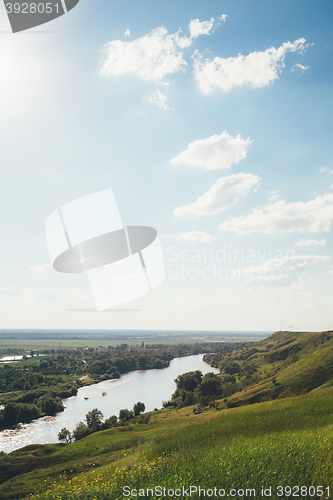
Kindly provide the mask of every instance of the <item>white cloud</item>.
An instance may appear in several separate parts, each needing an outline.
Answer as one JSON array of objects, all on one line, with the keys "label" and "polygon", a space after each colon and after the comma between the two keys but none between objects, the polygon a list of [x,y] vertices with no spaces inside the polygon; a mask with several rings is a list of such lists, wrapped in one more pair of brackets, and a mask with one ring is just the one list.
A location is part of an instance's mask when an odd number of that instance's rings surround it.
[{"label": "white cloud", "polygon": [[311,68],[309,66],[305,66],[298,63],[297,63],[293,66],[292,71],[295,71],[297,69],[301,71],[303,74],[307,69]]},{"label": "white cloud", "polygon": [[130,36],[130,31],[131,30],[127,29],[124,34],[124,36]]},{"label": "white cloud", "polygon": [[253,52],[245,56],[241,54],[235,57],[226,58],[216,57],[212,60],[204,59],[200,53],[196,50],[193,57],[194,61],[194,75],[202,92],[206,94],[210,93],[215,88],[227,92],[236,87],[242,86],[261,87],[265,86],[276,80],[281,69],[285,67],[284,62],[285,57],[288,52],[302,52],[307,48],[304,37],[292,42],[287,42],[277,48],[272,47],[264,51]]},{"label": "white cloud", "polygon": [[198,36],[206,34],[206,35],[210,35],[210,31],[211,31],[214,25],[214,18],[210,18],[212,19],[210,21],[206,21],[200,22],[199,19],[193,20],[191,20],[189,26],[191,38],[197,38]]},{"label": "white cloud", "polygon": [[65,292],[61,289],[53,289],[49,290],[41,290],[34,293],[34,297],[32,297],[36,300],[55,300],[60,298],[64,293]]},{"label": "white cloud", "polygon": [[114,40],[105,45],[105,49],[106,58],[100,72],[102,76],[133,74],[145,80],[159,81],[167,75],[177,73],[184,70],[187,64],[183,57],[182,49],[191,45],[192,41],[191,39],[181,35],[179,31],[173,34],[168,34],[167,28],[160,27],[153,30],[148,34],[135,40],[128,42],[124,42],[120,40]]},{"label": "white cloud", "polygon": [[25,294],[24,293],[20,286],[14,286],[12,287],[11,287],[0,289],[0,296],[9,297],[21,297]]},{"label": "white cloud", "polygon": [[[215,29],[219,26],[220,26],[220,23],[216,22],[215,21],[213,17],[212,17],[210,21],[202,21],[201,23],[199,19],[191,20],[189,24],[189,27],[191,38],[196,38],[202,35],[210,35],[210,31],[211,32],[213,33]],[[227,16],[226,14],[222,14],[218,19],[221,21],[225,22]]]},{"label": "white cloud", "polygon": [[276,199],[280,198],[280,193],[279,195],[280,189],[279,189],[277,190],[270,191],[271,196],[269,198],[270,201],[272,201]]},{"label": "white cloud", "polygon": [[247,149],[252,142],[249,137],[243,140],[240,134],[235,137],[228,134],[226,130],[219,135],[214,135],[206,139],[196,140],[188,145],[187,149],[178,154],[177,156],[170,160],[170,164],[177,165],[186,164],[193,168],[202,167],[211,170],[225,169],[230,168],[232,164],[237,164],[246,157]]},{"label": "white cloud", "polygon": [[210,242],[217,238],[203,231],[194,230],[186,233],[182,233],[174,236],[176,239],[186,241],[197,241],[205,243]]},{"label": "white cloud", "polygon": [[205,215],[214,215],[241,201],[249,192],[251,188],[258,187],[260,179],[257,175],[241,173],[225,177],[221,177],[217,181],[204,195],[200,197],[193,203],[187,206],[179,207],[174,210],[174,215],[179,216],[188,214]]},{"label": "white cloud", "polygon": [[31,271],[32,271],[40,273],[45,273],[54,272],[54,270],[52,264],[44,264],[46,265],[37,266],[33,266],[28,269]]},{"label": "white cloud", "polygon": [[155,105],[161,108],[166,111],[167,110],[173,110],[166,104],[167,100],[167,95],[162,93],[161,91],[157,89],[156,93],[146,97],[146,98],[150,103]]},{"label": "white cloud", "polygon": [[0,289],[0,297],[5,297],[16,301],[20,301],[20,304],[25,303],[31,304],[36,301],[57,301],[61,300],[66,303],[70,304],[74,302],[85,300],[88,296],[84,293],[78,292],[73,292],[68,290],[62,289],[51,289],[47,290],[43,289],[22,289],[19,285],[11,287]]},{"label": "white cloud", "polygon": [[327,167],[326,166],[322,166],[320,169],[319,173],[323,173],[327,171]]},{"label": "white cloud", "polygon": [[306,239],[302,239],[296,242],[295,243],[296,246],[314,246],[318,245],[320,246],[324,246],[326,245],[326,241],[325,239],[317,240],[310,239],[304,240]]},{"label": "white cloud", "polygon": [[266,286],[270,287],[275,286],[292,286],[301,287],[306,281],[301,281],[300,274],[302,273],[308,268],[320,262],[325,262],[329,260],[328,256],[309,255],[301,256],[294,255],[296,256],[288,256],[271,259],[258,266],[251,266],[245,269],[235,271],[237,275],[245,277],[245,280],[242,286]]},{"label": "white cloud", "polygon": [[223,230],[227,230],[243,234],[248,234],[258,232],[266,234],[279,233],[292,233],[296,231],[310,232],[314,233],[316,232],[329,231],[333,220],[333,193],[315,197],[315,199],[307,202],[300,202],[288,203],[284,200],[269,204],[262,208],[255,208],[249,216],[232,217],[220,224],[219,228]]}]

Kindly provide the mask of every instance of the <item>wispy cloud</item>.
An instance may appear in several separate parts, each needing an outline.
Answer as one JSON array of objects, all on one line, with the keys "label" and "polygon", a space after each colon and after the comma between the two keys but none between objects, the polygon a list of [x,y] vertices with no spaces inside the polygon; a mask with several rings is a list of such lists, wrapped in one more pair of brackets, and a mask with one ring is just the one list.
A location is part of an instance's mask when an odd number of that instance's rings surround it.
[{"label": "wispy cloud", "polygon": [[324,239],[319,240],[307,239],[302,239],[296,242],[295,243],[296,246],[306,246],[304,247],[313,246],[325,246],[326,244],[326,240]]},{"label": "wispy cloud", "polygon": [[285,67],[284,62],[285,57],[288,52],[304,52],[307,48],[304,37],[292,42],[283,43],[279,48],[272,47],[264,51],[253,52],[245,56],[241,54],[235,57],[224,58],[216,57],[212,60],[202,58],[204,57],[196,50],[193,57],[194,61],[194,75],[200,89],[203,93],[207,94],[216,88],[228,92],[237,87],[244,86],[248,86],[256,88],[266,86],[278,78],[279,72]]},{"label": "wispy cloud", "polygon": [[175,216],[182,216],[187,214],[204,215],[214,215],[240,202],[249,192],[253,188],[257,188],[261,179],[257,175],[240,173],[224,177],[220,177],[216,182],[204,195],[200,197],[193,203],[186,206],[179,207],[173,211]]},{"label": "wispy cloud", "polygon": [[292,71],[299,70],[303,73],[308,69],[310,68],[309,66],[305,66],[298,63],[297,63],[293,66]]},{"label": "wispy cloud", "polygon": [[167,237],[172,237],[179,240],[186,241],[190,241],[194,242],[198,241],[203,243],[207,243],[212,241],[217,238],[204,231],[193,230],[193,231],[177,234],[179,235],[171,235]]},{"label": "wispy cloud", "polygon": [[14,287],[9,287],[1,289],[0,290],[0,296],[5,297],[20,297],[24,296],[24,292],[21,288],[20,286],[12,286]]},{"label": "wispy cloud", "polygon": [[166,111],[167,110],[168,110],[172,111],[172,107],[171,109],[166,103],[167,103],[167,95],[159,90],[158,88],[157,91],[150,95],[145,98],[147,100],[152,104],[156,105],[156,106],[161,108]]},{"label": "wispy cloud", "polygon": [[60,298],[64,295],[64,290],[60,289],[53,289],[49,290],[42,290],[34,292],[33,296],[34,300],[56,300]]},{"label": "wispy cloud", "polygon": [[280,198],[280,194],[279,194],[281,190],[279,188],[278,190],[274,190],[269,192],[270,194],[269,200],[272,201],[276,199]]},{"label": "wispy cloud", "polygon": [[202,167],[208,170],[213,170],[226,169],[230,168],[232,164],[237,164],[246,157],[248,147],[252,142],[249,137],[244,140],[239,133],[236,137],[230,136],[226,130],[219,135],[214,135],[202,140],[197,139],[188,145],[187,149],[178,154],[177,156],[170,160],[170,164],[177,165],[186,164],[193,168]]},{"label": "wispy cloud", "polygon": [[31,271],[32,271],[40,273],[45,273],[54,272],[54,270],[52,264],[50,263],[51,264],[47,264],[39,266],[33,266],[28,269]]},{"label": "wispy cloud", "polygon": [[237,275],[245,277],[245,280],[242,286],[270,287],[277,286],[281,287],[292,286],[302,286],[305,282],[300,280],[300,275],[308,268],[320,262],[326,262],[331,258],[327,256],[311,255],[299,256],[295,255],[295,256],[282,257],[276,258],[266,261],[259,266],[253,266],[237,271]]},{"label": "wispy cloud", "polygon": [[13,287],[3,288],[0,291],[0,297],[21,298],[32,300],[51,300],[58,299],[66,294],[66,291],[60,288],[55,288],[48,290],[34,290],[29,288],[24,290],[19,286],[11,286]]},{"label": "wispy cloud", "polygon": [[219,228],[223,230],[227,230],[243,234],[246,234],[258,232],[266,234],[279,233],[292,233],[298,231],[317,233],[315,232],[329,231],[333,220],[333,193],[328,193],[307,202],[301,202],[287,203],[284,199],[272,204],[268,204],[262,208],[255,208],[248,216],[232,217],[220,224]]}]

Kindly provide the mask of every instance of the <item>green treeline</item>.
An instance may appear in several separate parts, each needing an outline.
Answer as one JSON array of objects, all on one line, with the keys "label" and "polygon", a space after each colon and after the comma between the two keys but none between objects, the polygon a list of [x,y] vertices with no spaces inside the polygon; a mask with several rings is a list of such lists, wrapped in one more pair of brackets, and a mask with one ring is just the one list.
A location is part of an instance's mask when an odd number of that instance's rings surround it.
[{"label": "green treeline", "polygon": [[80,421],[71,433],[67,428],[63,428],[58,434],[58,440],[67,443],[78,441],[89,435],[99,431],[121,426],[125,426],[132,422],[142,424],[148,424],[150,419],[150,414],[145,415],[141,415],[145,410],[145,404],[141,402],[134,403],[133,410],[123,409],[119,410],[119,418],[115,415],[111,416],[103,422],[102,421],[104,415],[99,409],[95,408],[88,412],[85,418],[85,422]]},{"label": "green treeline", "polygon": [[180,375],[176,380],[177,387],[175,392],[173,394],[171,400],[163,403],[163,407],[174,407],[181,408],[186,406],[197,405],[194,409],[194,412],[200,412],[202,408],[213,402],[214,400],[228,397],[236,391],[238,387],[236,382],[236,378],[232,375],[227,374],[221,377],[213,373],[208,373],[203,376],[202,372],[198,370]]},{"label": "green treeline", "polygon": [[[173,358],[187,355],[211,352],[226,352],[242,344],[235,343],[229,344],[205,343],[201,344],[153,345],[142,348],[129,348],[127,344],[122,344],[114,348],[84,348],[49,350],[42,351],[43,357],[31,352],[32,358],[25,357],[22,361],[10,364],[0,364],[0,405],[4,407],[0,411],[0,429],[7,428],[17,424],[28,422],[35,418],[47,415],[52,415],[64,410],[62,400],[77,394],[78,388],[87,383],[95,383],[105,380],[119,378],[121,374],[136,370],[159,369],[167,367]],[[82,381],[81,378],[88,375],[90,380]]]},{"label": "green treeline", "polygon": [[[245,363],[242,368],[236,361],[227,360],[219,363],[220,374],[217,375],[211,372],[204,375],[199,370],[185,373],[181,375],[175,380],[177,388],[173,394],[171,400],[163,403],[163,407],[175,407],[180,408],[192,405],[199,405],[193,410],[198,412],[204,407],[219,399],[225,398],[226,403],[229,396],[245,388],[249,384],[255,380],[257,369],[253,363]],[[209,362],[213,355],[206,354],[204,359]]]},{"label": "green treeline", "polygon": [[[310,333],[290,332],[278,332],[254,345],[245,345],[233,350],[206,353],[203,360],[221,371],[218,375],[211,373],[202,376],[202,372],[190,372],[182,375],[176,379],[177,388],[170,401],[164,403],[165,407],[174,406],[178,408],[191,405],[197,405],[193,411],[199,411],[207,405],[214,405],[220,409],[233,407],[256,403],[284,397],[304,394],[325,384],[330,384],[333,377],[333,332]],[[218,404],[213,401],[220,400]]]}]

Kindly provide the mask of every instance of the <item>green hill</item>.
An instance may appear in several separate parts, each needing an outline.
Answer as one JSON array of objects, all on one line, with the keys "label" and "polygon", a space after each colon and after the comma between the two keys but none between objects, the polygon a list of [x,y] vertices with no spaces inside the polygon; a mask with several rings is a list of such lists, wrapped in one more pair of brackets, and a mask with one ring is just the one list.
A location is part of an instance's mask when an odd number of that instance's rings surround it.
[{"label": "green hill", "polygon": [[229,397],[226,406],[230,407],[256,403],[291,396],[305,394],[314,389],[333,385],[333,331],[320,333],[284,332],[278,332],[250,347],[237,349],[229,353],[206,355],[204,359],[213,366],[220,368],[222,373],[227,373],[234,367],[233,372],[237,379],[237,385],[233,394]]},{"label": "green hill", "polygon": [[147,488],[165,487],[166,498],[186,498],[192,492],[191,498],[199,498],[198,487],[204,488],[207,496],[234,496],[238,498],[257,497],[263,498],[262,489],[272,487],[271,498],[330,498],[333,475],[333,391],[332,382],[333,333],[294,333],[278,332],[267,339],[224,355],[210,355],[211,362],[221,367],[223,376],[225,367],[239,365],[240,369],[236,374],[237,384],[244,385],[243,389],[218,402],[217,409],[207,408],[200,414],[193,414],[193,407],[170,408],[152,412],[149,424],[133,423],[92,434],[75,443],[67,444],[28,446],[0,458],[0,498],[4,500],[18,498],[80,500],[107,500],[119,498],[152,498],[152,492],[158,496],[160,490],[147,492]]}]

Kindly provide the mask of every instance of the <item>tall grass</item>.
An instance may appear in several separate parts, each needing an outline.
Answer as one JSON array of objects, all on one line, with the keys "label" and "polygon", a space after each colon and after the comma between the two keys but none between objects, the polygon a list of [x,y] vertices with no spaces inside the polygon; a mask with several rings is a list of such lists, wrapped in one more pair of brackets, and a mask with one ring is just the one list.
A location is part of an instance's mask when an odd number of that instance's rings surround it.
[{"label": "tall grass", "polygon": [[[331,486],[333,475],[333,394],[323,393],[213,413],[202,417],[200,422],[190,424],[180,429],[165,433],[148,446],[134,447],[123,452],[121,458],[114,463],[68,480],[62,476],[55,484],[45,484],[42,492],[29,497],[35,500],[105,500],[125,498],[123,487],[128,486],[132,489],[141,490],[142,495],[133,498],[152,498],[152,492],[146,492],[147,488],[164,487],[168,489],[199,487],[206,490],[224,489],[226,498],[231,489],[240,490],[235,498],[247,498],[246,489],[256,489],[256,497],[261,497],[261,488],[272,486],[272,498],[288,498],[287,493],[277,497],[277,486],[321,486],[325,488]],[[297,498],[328,498],[327,489],[322,496],[305,494]],[[177,497],[171,492],[166,498],[185,498],[186,494]],[[191,498],[199,498],[193,489]]]}]

